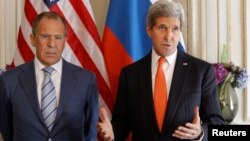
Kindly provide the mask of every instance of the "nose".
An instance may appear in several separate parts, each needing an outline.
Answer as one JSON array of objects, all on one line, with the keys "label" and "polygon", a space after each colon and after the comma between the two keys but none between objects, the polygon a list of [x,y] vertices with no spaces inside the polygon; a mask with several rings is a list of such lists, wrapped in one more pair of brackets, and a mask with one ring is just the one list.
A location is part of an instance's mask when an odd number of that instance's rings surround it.
[{"label": "nose", "polygon": [[50,37],[48,41],[48,47],[52,48],[55,47],[56,43],[54,42],[56,42],[55,38],[51,37]]},{"label": "nose", "polygon": [[164,34],[164,39],[166,40],[170,40],[173,36],[173,34],[171,30],[166,30]]}]

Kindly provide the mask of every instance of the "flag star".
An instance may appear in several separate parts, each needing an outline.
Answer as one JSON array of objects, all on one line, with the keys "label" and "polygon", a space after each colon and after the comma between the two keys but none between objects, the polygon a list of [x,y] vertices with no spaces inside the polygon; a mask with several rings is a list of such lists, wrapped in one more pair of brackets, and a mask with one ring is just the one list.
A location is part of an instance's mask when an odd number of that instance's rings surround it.
[{"label": "flag star", "polygon": [[56,0],[50,0],[50,2],[54,2]]}]

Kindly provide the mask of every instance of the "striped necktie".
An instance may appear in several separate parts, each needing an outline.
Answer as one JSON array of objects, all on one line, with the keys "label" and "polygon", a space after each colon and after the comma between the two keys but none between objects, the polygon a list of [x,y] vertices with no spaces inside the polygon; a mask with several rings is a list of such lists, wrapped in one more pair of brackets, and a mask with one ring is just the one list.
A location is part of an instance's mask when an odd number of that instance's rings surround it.
[{"label": "striped necktie", "polygon": [[167,100],[167,90],[165,76],[162,67],[164,63],[165,61],[166,63],[166,59],[162,57],[160,57],[160,59],[158,61],[158,68],[155,79],[154,97],[154,104],[158,126],[160,130],[161,131],[163,123],[166,110]]},{"label": "striped necktie", "polygon": [[56,94],[55,87],[51,79],[51,75],[54,69],[52,67],[48,67],[43,69],[44,73],[44,80],[42,85],[41,96],[41,111],[45,122],[49,131],[51,131],[52,127],[53,127],[57,111]]}]

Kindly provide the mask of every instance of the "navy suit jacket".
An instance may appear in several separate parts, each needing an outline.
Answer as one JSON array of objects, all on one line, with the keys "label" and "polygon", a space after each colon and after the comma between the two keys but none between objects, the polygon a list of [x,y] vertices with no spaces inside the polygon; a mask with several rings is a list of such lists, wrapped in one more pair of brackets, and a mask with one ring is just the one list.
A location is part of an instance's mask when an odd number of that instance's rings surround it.
[{"label": "navy suit jacket", "polygon": [[153,102],[152,86],[151,63],[151,52],[140,60],[124,68],[121,73],[119,83],[118,93],[113,114],[112,123],[116,141],[124,141],[130,132],[132,132],[132,141],[166,141],[179,140],[171,136],[178,126],[183,126],[188,122],[192,122],[194,115],[194,108],[198,105],[202,122],[202,126],[204,130],[204,136],[203,140],[207,140],[207,124],[223,124],[224,122],[223,118],[222,118],[216,90],[215,75],[213,68],[209,63],[193,57],[178,49],[177,58],[176,62],[171,86],[168,101],[162,132],[158,129]]},{"label": "navy suit jacket", "polygon": [[62,74],[60,99],[55,123],[50,133],[45,124],[41,113],[37,95],[37,90],[34,65],[34,61],[20,66],[10,71],[3,74],[0,79],[0,127],[4,141],[44,141],[48,140],[63,141],[96,141],[97,135],[97,131],[96,126],[99,118],[98,101],[98,92],[96,84],[96,79],[93,73],[71,64],[63,60]]}]

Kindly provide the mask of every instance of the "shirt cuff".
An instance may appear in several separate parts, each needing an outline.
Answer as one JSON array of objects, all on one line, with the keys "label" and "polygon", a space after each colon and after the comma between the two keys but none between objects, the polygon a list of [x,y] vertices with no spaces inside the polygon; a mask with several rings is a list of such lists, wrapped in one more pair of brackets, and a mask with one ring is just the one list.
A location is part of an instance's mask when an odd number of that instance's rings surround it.
[{"label": "shirt cuff", "polygon": [[202,141],[202,140],[204,137],[204,131],[201,125],[201,131],[202,129],[201,134],[198,138],[193,140],[194,141]]}]

